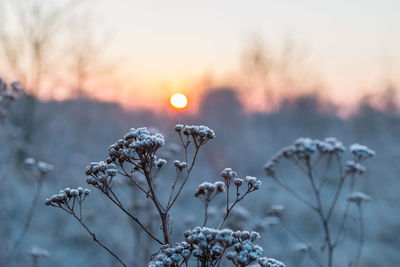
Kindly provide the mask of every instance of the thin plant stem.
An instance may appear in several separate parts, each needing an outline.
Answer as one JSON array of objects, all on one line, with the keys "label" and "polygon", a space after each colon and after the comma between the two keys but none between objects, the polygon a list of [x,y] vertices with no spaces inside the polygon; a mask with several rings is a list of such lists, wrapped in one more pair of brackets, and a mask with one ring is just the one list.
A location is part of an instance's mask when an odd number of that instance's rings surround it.
[{"label": "thin plant stem", "polygon": [[357,250],[356,258],[355,263],[355,267],[358,267],[360,262],[361,255],[364,242],[364,228],[363,213],[361,203],[357,205],[358,209],[359,216],[358,220],[359,219],[360,237],[359,244]]},{"label": "thin plant stem", "polygon": [[96,237],[95,233],[90,230],[87,225],[83,222],[81,218],[78,217],[72,209],[70,209],[70,212],[74,217],[84,228],[92,237],[95,242],[97,243],[111,255],[119,262],[122,266],[127,267],[127,265],[112,251],[106,246]]},{"label": "thin plant stem", "polygon": [[34,213],[35,210],[39,199],[42,188],[42,182],[39,178],[37,187],[27,215],[25,223],[23,228],[20,234],[11,249],[6,257],[2,266],[4,267],[8,266],[9,262],[13,259],[14,254],[23,240],[30,227]]},{"label": "thin plant stem", "polygon": [[205,228],[208,218],[208,209],[209,201],[207,200],[205,200],[204,216],[203,228],[204,226]]}]

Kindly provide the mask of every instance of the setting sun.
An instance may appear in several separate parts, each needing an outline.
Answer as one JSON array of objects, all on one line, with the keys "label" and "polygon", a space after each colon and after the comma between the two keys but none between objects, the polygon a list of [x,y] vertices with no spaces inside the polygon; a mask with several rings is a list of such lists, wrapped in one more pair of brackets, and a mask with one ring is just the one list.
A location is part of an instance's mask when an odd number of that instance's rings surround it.
[{"label": "setting sun", "polygon": [[175,93],[177,94],[173,94],[170,99],[170,103],[174,108],[178,109],[182,109],[186,107],[188,103],[187,97],[184,94],[180,93]]}]

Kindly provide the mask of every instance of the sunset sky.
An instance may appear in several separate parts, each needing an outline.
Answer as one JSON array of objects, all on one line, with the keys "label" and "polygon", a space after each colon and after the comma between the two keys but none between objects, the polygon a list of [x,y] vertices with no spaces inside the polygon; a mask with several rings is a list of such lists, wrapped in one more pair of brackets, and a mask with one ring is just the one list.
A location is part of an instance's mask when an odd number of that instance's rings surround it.
[{"label": "sunset sky", "polygon": [[[208,74],[225,84],[229,84],[230,77],[240,70],[240,58],[246,45],[255,37],[262,39],[271,51],[279,51],[283,43],[289,39],[307,52],[308,66],[323,85],[324,93],[339,104],[349,105],[366,93],[381,90],[384,83],[388,81],[399,83],[400,66],[400,1],[394,0],[353,0],[318,1],[314,0],[256,0],[244,1],[235,0],[203,1],[173,0],[166,1],[156,0],[137,1],[127,0],[93,0],[88,2],[97,19],[97,29],[112,32],[112,42],[109,48],[111,55],[117,63],[122,81],[120,90],[127,95],[134,95],[142,105],[160,105],[153,101],[155,97],[160,101],[174,92],[181,91],[190,95],[197,89],[192,87],[195,81]],[[132,101],[125,97],[124,102]]]}]

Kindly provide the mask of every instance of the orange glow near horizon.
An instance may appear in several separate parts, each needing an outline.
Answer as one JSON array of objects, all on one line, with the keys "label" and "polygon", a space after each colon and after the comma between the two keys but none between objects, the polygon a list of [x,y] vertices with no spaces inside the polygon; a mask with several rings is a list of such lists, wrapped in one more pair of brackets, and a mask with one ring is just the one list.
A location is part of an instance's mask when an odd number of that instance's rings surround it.
[{"label": "orange glow near horizon", "polygon": [[176,109],[183,109],[187,106],[188,102],[187,98],[184,94],[180,93],[176,93],[171,96],[170,101],[171,106],[175,108]]}]

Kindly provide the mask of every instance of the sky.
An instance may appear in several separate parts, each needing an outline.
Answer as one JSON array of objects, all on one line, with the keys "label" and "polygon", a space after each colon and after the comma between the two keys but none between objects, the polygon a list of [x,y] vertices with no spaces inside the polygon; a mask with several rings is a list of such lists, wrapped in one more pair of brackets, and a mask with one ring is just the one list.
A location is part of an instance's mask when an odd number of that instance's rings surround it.
[{"label": "sky", "polygon": [[[142,105],[156,105],[173,92],[180,91],[189,94],[189,99],[198,89],[194,84],[196,79],[209,75],[227,85],[236,79],[237,73],[240,68],[240,59],[247,44],[255,37],[262,40],[273,51],[279,51],[284,42],[289,39],[307,52],[307,68],[321,81],[323,93],[338,104],[351,105],[364,94],[381,90],[384,82],[400,83],[400,0],[333,0],[240,0],[204,0],[200,1],[182,0],[147,0],[143,1],[131,0],[88,0],[89,5],[96,17],[96,32],[110,32],[112,36],[108,49],[118,66],[123,81],[121,90],[128,96],[134,95]],[[129,97],[124,97],[126,103],[130,102]]]}]

